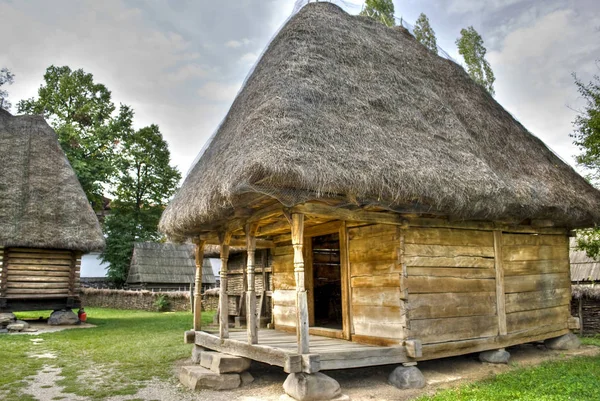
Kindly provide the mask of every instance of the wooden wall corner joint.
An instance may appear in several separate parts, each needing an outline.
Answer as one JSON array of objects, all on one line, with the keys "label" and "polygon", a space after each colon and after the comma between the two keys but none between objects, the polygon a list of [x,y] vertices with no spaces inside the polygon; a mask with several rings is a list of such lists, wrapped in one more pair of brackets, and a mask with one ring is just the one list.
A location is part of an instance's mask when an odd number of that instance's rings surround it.
[{"label": "wooden wall corner joint", "polygon": [[498,332],[501,336],[507,334],[506,305],[504,278],[502,243],[502,231],[498,230],[493,231],[494,241],[494,261],[496,284],[496,298],[498,322]]}]

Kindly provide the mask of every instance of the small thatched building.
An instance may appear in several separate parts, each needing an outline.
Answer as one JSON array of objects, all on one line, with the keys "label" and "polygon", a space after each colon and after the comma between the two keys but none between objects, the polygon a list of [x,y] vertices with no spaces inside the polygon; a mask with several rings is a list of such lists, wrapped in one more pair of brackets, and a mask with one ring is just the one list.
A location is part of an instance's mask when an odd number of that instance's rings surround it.
[{"label": "small thatched building", "polygon": [[[228,332],[227,319],[222,319],[219,334],[201,331],[198,319],[189,340],[203,347],[282,366],[286,371],[311,373],[321,370],[404,363],[494,349],[566,335],[576,322],[570,317],[569,230],[600,223],[600,193],[513,118],[458,65],[429,51],[402,28],[389,28],[366,17],[352,16],[331,3],[310,3],[293,16],[272,41],[233,104],[220,128],[162,216],[160,228],[171,236],[193,238],[201,255],[204,244],[221,244],[222,270],[226,272],[230,245],[247,245],[248,309],[255,303],[255,248],[268,248],[273,272],[274,331],[259,333],[251,320],[247,333]],[[227,305],[227,293],[221,289],[221,305]],[[221,288],[227,288],[227,274],[221,276]]]},{"label": "small thatched building", "polygon": [[2,260],[0,275],[0,309],[9,311],[56,309],[79,306],[79,277],[81,254],[104,248],[104,239],[97,219],[76,176],[58,142],[56,134],[41,116],[13,116],[0,108],[0,158],[2,165],[0,169],[0,253]]},{"label": "small thatched building", "polygon": [[[126,283],[128,288],[135,289],[170,291],[184,291],[194,284],[195,278],[194,246],[190,244],[156,243],[151,242],[135,243],[129,271]],[[210,261],[205,258],[202,264],[202,292],[215,286],[216,282]]]},{"label": "small thatched building", "polygon": [[580,321],[580,333],[585,334],[591,334],[600,333],[600,261],[595,260],[587,256],[586,252],[577,249],[575,238],[571,238],[570,258],[571,268],[572,296],[573,298],[571,304],[572,314],[579,317]]}]

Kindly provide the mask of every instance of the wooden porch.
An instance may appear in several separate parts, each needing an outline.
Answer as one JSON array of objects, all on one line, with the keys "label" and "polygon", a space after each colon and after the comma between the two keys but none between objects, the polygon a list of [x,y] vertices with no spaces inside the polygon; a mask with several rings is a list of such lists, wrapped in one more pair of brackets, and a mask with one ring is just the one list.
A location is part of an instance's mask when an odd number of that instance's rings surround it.
[{"label": "wooden porch", "polygon": [[407,356],[405,346],[395,346],[391,347],[360,344],[345,340],[314,335],[308,335],[310,354],[298,354],[298,342],[296,334],[276,330],[262,329],[257,333],[261,344],[248,344],[247,331],[231,331],[227,339],[219,339],[219,333],[212,333],[201,331],[195,331],[195,345],[216,351],[247,358],[257,361],[281,367],[288,373],[301,372],[314,373],[319,371],[404,363],[413,360]]}]

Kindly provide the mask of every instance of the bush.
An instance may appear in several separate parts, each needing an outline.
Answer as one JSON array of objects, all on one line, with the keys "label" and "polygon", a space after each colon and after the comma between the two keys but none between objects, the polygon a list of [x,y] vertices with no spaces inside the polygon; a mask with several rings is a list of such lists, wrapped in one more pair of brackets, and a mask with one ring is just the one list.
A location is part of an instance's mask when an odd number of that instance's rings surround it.
[{"label": "bush", "polygon": [[169,310],[170,304],[169,300],[165,294],[160,294],[162,295],[159,295],[154,303],[155,306],[159,312],[163,312]]}]

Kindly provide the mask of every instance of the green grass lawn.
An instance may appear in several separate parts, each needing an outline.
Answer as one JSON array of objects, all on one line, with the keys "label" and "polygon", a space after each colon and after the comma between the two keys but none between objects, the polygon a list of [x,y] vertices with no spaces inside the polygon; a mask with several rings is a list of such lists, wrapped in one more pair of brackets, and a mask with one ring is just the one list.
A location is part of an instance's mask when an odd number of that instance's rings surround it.
[{"label": "green grass lawn", "polygon": [[[444,390],[431,397],[421,397],[417,401],[510,401],[514,400],[527,401],[600,400],[600,357],[576,357],[568,360],[547,362],[535,367],[521,368],[494,377],[490,379],[460,387],[456,389]],[[600,346],[600,336],[582,338],[583,344]]]},{"label": "green grass lawn", "polygon": [[[24,400],[29,399],[20,392],[22,387],[26,386],[25,377],[34,375],[45,365],[60,366],[64,379],[57,383],[65,388],[65,392],[101,399],[109,395],[126,394],[133,394],[137,391],[140,381],[157,378],[169,378],[172,374],[174,361],[190,356],[190,346],[183,343],[183,333],[192,327],[192,315],[188,312],[162,313],[138,311],[86,308],[88,322],[98,327],[89,329],[75,329],[35,336],[23,335],[0,335],[0,358],[3,368],[0,378],[0,390],[9,391],[7,400]],[[28,357],[32,350],[38,353],[56,353],[57,359],[40,359]],[[40,312],[17,313],[18,318],[34,318],[45,314]],[[203,323],[212,322],[213,312],[203,313]],[[40,345],[32,346],[31,338],[40,338],[44,340]]]}]

